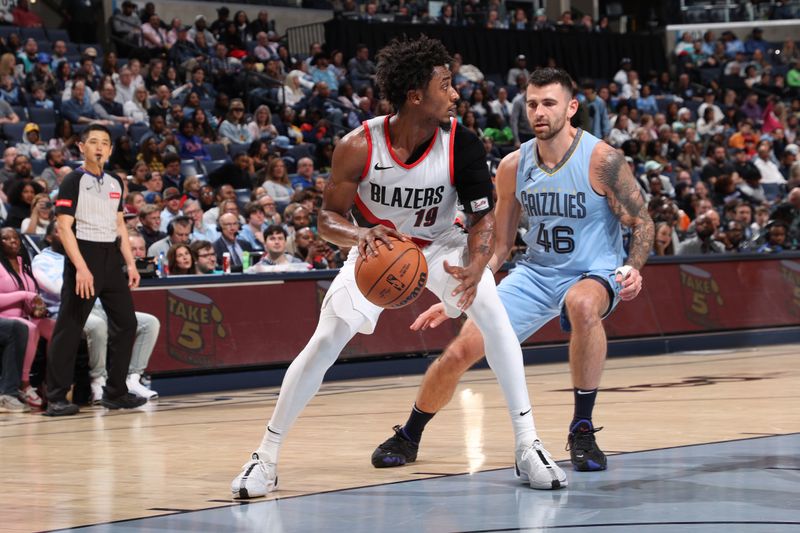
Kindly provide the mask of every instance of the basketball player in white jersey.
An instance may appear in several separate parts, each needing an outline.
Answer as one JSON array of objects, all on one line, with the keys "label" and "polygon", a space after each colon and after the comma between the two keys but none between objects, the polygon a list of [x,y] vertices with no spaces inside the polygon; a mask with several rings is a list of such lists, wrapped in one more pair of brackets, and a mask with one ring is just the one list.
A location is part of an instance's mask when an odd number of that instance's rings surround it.
[{"label": "basketball player in white jersey", "polygon": [[[646,262],[653,240],[654,229],[646,204],[622,154],[591,134],[569,126],[578,106],[570,76],[561,69],[537,69],[530,77],[526,92],[527,117],[536,136],[503,159],[497,170],[496,241],[494,255],[487,265],[495,272],[502,266],[514,242],[521,214],[528,217],[527,254],[498,286],[498,292],[520,342],[525,340],[551,319],[560,316],[564,329],[570,332],[569,358],[574,390],[574,416],[569,426],[568,443],[573,468],[578,471],[605,470],[608,461],[596,443],[592,414],[607,350],[606,338],[602,322],[620,300],[635,299],[643,284],[639,271]],[[483,357],[483,337],[472,321],[467,321],[459,335],[427,370],[407,424],[418,430],[448,403],[462,374]],[[400,466],[416,459],[419,440],[411,444],[398,440],[398,432],[377,448],[373,455],[373,466]],[[448,318],[438,303],[421,315],[412,326],[413,330],[435,327]],[[631,227],[632,233],[627,259],[623,250],[620,224]],[[393,465],[377,459],[394,456]]]},{"label": "basketball player in white jersey", "polygon": [[[450,317],[465,311],[487,340],[486,357],[494,371],[505,396],[515,435],[516,474],[533,488],[554,489],[567,486],[566,475],[541,444],[536,433],[527,391],[520,346],[497,294],[493,276],[486,267],[494,246],[494,223],[492,186],[481,141],[454,120],[457,97],[447,65],[451,59],[440,42],[423,36],[415,40],[393,41],[378,54],[377,81],[383,94],[391,101],[398,114],[371,119],[342,139],[334,153],[330,181],[325,190],[318,225],[322,237],[342,247],[353,247],[347,260],[324,297],[318,327],[307,345],[288,368],[276,406],[262,441],[231,485],[232,494],[240,499],[262,496],[276,488],[278,454],[282,440],[309,400],[316,394],[327,370],[356,332],[371,334],[383,309],[368,302],[356,287],[354,271],[355,258],[377,255],[376,242],[383,241],[390,247],[389,237],[409,238],[421,246],[429,267],[427,287],[440,299]],[[454,222],[459,201],[471,222],[468,236]],[[365,222],[355,226],[349,216],[354,205],[356,219]],[[397,438],[414,438],[404,433]]]}]

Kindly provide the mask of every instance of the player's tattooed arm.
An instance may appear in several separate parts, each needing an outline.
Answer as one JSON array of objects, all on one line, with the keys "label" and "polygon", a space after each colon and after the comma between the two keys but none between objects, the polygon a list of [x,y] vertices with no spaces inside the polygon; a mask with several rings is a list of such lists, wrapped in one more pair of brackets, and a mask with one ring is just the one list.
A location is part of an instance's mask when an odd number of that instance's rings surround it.
[{"label": "player's tattooed arm", "polygon": [[601,145],[600,157],[595,174],[607,197],[608,204],[623,225],[630,227],[632,231],[632,235],[629,247],[629,255],[625,263],[640,271],[647,260],[651,250],[654,238],[654,224],[648,212],[646,203],[639,187],[623,155],[607,145]]},{"label": "player's tattooed arm", "polygon": [[491,258],[494,251],[495,219],[493,212],[490,211],[481,213],[469,214],[469,234],[468,238],[469,260],[471,266],[474,262],[476,268],[483,270],[488,262]]}]

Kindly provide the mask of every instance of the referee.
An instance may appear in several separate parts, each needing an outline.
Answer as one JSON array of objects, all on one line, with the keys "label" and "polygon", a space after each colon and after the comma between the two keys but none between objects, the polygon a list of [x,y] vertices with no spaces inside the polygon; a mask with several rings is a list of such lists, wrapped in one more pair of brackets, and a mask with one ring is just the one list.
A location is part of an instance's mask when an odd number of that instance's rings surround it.
[{"label": "referee", "polygon": [[73,382],[76,355],[84,325],[97,297],[101,300],[109,320],[107,371],[108,377],[101,404],[110,409],[133,408],[144,404],[147,400],[128,392],[126,381],[137,325],[130,288],[138,287],[139,277],[131,251],[123,215],[123,185],[118,177],[103,173],[103,168],[112,151],[111,134],[105,126],[91,124],[82,134],[79,146],[85,161],[84,166],[68,174],[60,185],[56,208],[58,231],[66,253],[61,305],[49,348],[47,368],[47,388],[48,406],[45,414],[49,416],[75,415],[79,410],[78,406],[67,401],[66,396]]}]

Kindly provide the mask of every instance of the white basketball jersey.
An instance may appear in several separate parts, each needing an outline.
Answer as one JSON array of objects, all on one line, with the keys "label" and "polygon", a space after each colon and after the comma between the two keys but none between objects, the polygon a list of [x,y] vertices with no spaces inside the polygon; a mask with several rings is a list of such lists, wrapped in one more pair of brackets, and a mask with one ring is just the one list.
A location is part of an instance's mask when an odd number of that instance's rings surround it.
[{"label": "white basketball jersey", "polygon": [[389,136],[389,116],[379,116],[363,123],[370,151],[356,194],[355,207],[366,222],[373,225],[382,224],[412,237],[417,244],[424,246],[453,226],[457,212],[458,198],[453,175],[453,151],[456,120],[452,118],[450,132],[438,128],[425,152],[415,163],[406,164],[398,159],[393,150]]}]

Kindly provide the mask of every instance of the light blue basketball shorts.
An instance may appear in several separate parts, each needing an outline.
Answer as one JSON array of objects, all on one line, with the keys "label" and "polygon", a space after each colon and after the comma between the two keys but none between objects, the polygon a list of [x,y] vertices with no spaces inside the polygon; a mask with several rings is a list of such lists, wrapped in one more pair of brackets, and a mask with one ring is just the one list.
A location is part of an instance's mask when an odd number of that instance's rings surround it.
[{"label": "light blue basketball shorts", "polygon": [[520,342],[528,338],[554,317],[561,316],[561,328],[567,333],[571,330],[564,303],[568,291],[574,284],[583,279],[593,279],[604,285],[609,294],[610,304],[603,318],[609,315],[618,303],[621,286],[616,282],[614,270],[600,270],[565,276],[563,271],[555,268],[520,262],[511,271],[498,285],[498,294]]}]

